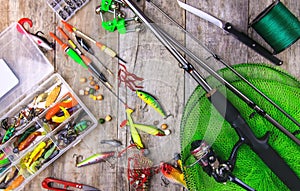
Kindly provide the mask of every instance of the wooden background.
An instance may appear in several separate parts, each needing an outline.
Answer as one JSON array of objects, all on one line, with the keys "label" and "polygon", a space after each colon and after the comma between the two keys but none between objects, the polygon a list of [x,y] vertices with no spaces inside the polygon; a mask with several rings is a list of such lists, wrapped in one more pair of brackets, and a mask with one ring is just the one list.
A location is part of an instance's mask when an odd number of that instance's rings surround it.
[{"label": "wooden background", "polygon": [[[127,102],[130,107],[136,109],[132,116],[136,122],[146,124],[160,124],[167,123],[172,133],[166,137],[153,137],[143,134],[143,140],[150,151],[149,157],[156,167],[161,161],[171,162],[175,152],[180,152],[180,122],[185,102],[196,86],[195,82],[180,69],[177,62],[155,38],[150,31],[120,35],[116,32],[110,34],[101,28],[101,19],[95,12],[95,8],[102,2],[99,0],[90,0],[90,2],[73,16],[68,22],[97,40],[108,45],[119,52],[120,56],[128,62],[127,70],[145,79],[139,85],[143,85],[145,91],[150,92],[158,98],[168,113],[172,113],[172,117],[164,119],[151,109],[147,107],[136,97],[135,93],[122,85],[118,89],[118,81],[116,76],[118,72],[118,62],[93,47],[98,58],[109,68],[114,72],[115,76],[108,76],[110,82],[120,98]],[[73,154],[80,154],[87,157],[94,153],[118,149],[100,144],[100,140],[107,139],[117,139],[123,142],[123,147],[118,148],[119,151],[129,144],[130,136],[128,128],[119,128],[120,123],[126,118],[124,107],[112,94],[101,86],[100,92],[104,94],[104,101],[95,101],[81,95],[83,101],[97,118],[104,117],[109,114],[114,118],[111,122],[100,125],[79,144],[67,152],[54,163],[32,180],[23,190],[42,190],[41,181],[46,177],[50,176],[61,179],[82,183],[93,186],[105,191],[118,190],[129,190],[129,183],[127,179],[127,161],[126,156],[114,161],[116,167],[112,169],[103,163],[76,169]],[[152,0],[157,4],[173,18],[183,26],[204,44],[231,65],[239,63],[253,62],[258,63],[262,62],[269,63],[269,62],[217,27],[199,18],[180,9],[175,0]],[[193,0],[187,0],[186,2],[226,21],[230,21],[239,29],[258,41],[266,47],[270,48],[253,29],[248,28],[248,24],[265,8],[273,1],[269,0],[264,1],[258,0],[207,0],[203,1]],[[60,19],[44,1],[26,0],[0,0],[0,32],[8,27],[11,23],[16,22],[23,17],[31,18],[34,24],[32,28],[27,27],[30,32],[43,31],[48,39],[52,41],[48,33],[53,32],[58,34],[55,27],[62,26]],[[45,52],[46,56],[55,67],[55,71],[62,75],[76,92],[86,87],[79,83],[79,77],[89,77],[88,72],[83,70],[67,57],[57,44],[55,51]],[[173,26],[150,4],[142,0],[138,3],[150,18],[168,28],[171,33],[193,50],[197,50],[201,58],[206,59],[216,69],[222,68],[221,64],[215,63],[211,57],[198,47],[181,32]],[[282,67],[298,78],[300,77],[300,45],[299,41],[277,56],[285,62]],[[166,187],[161,185],[160,174],[152,176],[150,190],[184,190],[180,186],[171,184]],[[283,4],[287,6],[290,11],[299,18],[300,12],[300,2],[296,0],[283,0]],[[133,14],[126,10],[128,17]],[[102,71],[101,65],[97,65]],[[203,71],[204,76],[208,75]],[[131,24],[129,28],[135,26]],[[129,151],[127,156],[131,156]]]}]

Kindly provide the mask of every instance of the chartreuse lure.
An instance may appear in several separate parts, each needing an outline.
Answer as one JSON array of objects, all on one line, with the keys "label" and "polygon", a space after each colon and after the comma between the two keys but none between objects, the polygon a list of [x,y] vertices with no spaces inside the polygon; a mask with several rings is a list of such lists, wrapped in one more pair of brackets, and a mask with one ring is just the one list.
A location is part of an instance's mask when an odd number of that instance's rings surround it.
[{"label": "chartreuse lure", "polygon": [[147,104],[153,108],[161,115],[165,118],[167,117],[167,115],[163,109],[161,105],[155,97],[148,93],[144,91],[140,90],[136,90],[136,92],[137,96],[141,99]]},{"label": "chartreuse lure", "polygon": [[[146,133],[156,136],[165,136],[170,134],[170,131],[168,130],[164,131],[156,127],[151,125],[147,125],[134,123],[132,118],[131,115],[133,112],[133,110],[129,108],[127,108],[126,111],[127,116],[127,120],[123,121],[121,125],[122,126],[127,125],[130,127],[130,131],[132,139],[132,140],[137,147],[139,149],[143,149],[144,147],[140,136],[137,130],[138,129],[145,132]],[[122,125],[125,121],[126,123],[123,125]]]},{"label": "chartreuse lure", "polygon": [[160,129],[159,129],[156,127],[151,125],[137,124],[135,122],[134,127],[147,133],[155,136],[165,136],[170,134],[170,131],[168,130],[164,131]]},{"label": "chartreuse lure", "polygon": [[128,121],[127,122],[130,128],[130,132],[131,134],[132,140],[137,147],[139,149],[143,149],[144,147],[143,143],[142,142],[141,138],[137,130],[134,126],[133,119],[132,121],[131,115],[133,112],[133,110],[128,108],[126,109],[127,119]]}]

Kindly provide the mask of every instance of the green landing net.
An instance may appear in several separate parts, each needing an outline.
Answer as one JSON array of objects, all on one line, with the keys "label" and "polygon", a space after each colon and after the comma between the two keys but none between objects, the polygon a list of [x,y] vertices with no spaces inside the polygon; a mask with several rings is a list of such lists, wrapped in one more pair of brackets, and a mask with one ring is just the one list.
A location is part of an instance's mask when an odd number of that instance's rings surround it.
[{"label": "green landing net", "polygon": [[[195,140],[208,140],[216,154],[223,160],[228,160],[232,149],[239,137],[234,130],[223,118],[216,110],[205,96],[204,91],[199,85],[191,95],[185,107],[181,123],[180,133],[182,161],[184,167],[190,165],[196,161],[190,153],[191,143]],[[263,64],[252,64],[243,64],[235,65],[233,68],[270,98],[294,118],[300,122],[300,82],[295,78],[280,68],[275,67]],[[281,132],[265,119],[258,114],[253,114],[253,110],[234,94],[211,76],[207,78],[207,82],[214,87],[218,88],[232,103],[238,109],[249,125],[257,137],[261,137],[269,130],[271,134],[269,143],[281,156],[294,171],[300,177],[300,147]],[[247,145],[243,145],[238,152],[236,164],[232,174],[258,191],[273,191],[277,190],[284,191],[288,189],[280,180]],[[217,72],[244,94],[252,100],[286,128],[291,132],[299,131],[299,127],[293,123],[272,105],[263,98],[243,81],[233,74],[229,69],[225,68]],[[209,177],[202,169],[198,163],[192,167],[183,169],[189,191],[210,191],[226,190],[230,191],[245,190],[237,185],[228,181],[227,184],[217,183],[213,177]],[[296,137],[300,138],[299,133]]]}]

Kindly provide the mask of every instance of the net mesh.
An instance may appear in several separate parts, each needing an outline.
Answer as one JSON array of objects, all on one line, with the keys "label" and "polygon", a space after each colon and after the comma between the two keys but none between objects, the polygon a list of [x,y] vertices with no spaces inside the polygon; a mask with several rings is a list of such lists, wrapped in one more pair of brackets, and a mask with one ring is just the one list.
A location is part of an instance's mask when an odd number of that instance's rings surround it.
[{"label": "net mesh", "polygon": [[[194,158],[190,153],[191,143],[195,140],[209,139],[214,150],[221,159],[227,160],[234,145],[239,138],[234,130],[213,107],[205,96],[204,90],[198,86],[191,95],[185,107],[181,122],[180,136],[183,166],[187,166],[195,162]],[[299,100],[300,94],[300,84],[298,80],[281,69],[264,64],[238,64],[233,67],[237,71],[295,119],[300,122]],[[209,84],[216,88],[224,94],[240,112],[249,125],[256,136],[261,137],[269,130],[271,134],[269,143],[282,157],[291,168],[300,176],[300,165],[299,161],[300,151],[300,147],[265,119],[258,114],[251,115],[254,111],[243,101],[225,87],[210,76],[207,80]],[[252,150],[246,145],[242,145],[238,152],[237,161],[233,173],[237,177],[256,190],[289,190]],[[245,95],[266,111],[271,116],[291,132],[299,131],[299,127],[293,123],[272,105],[263,98],[248,85],[226,68],[217,72]],[[228,182],[224,185],[216,182],[201,169],[200,165],[197,164],[190,168],[184,168],[185,179],[189,190],[195,191],[204,190],[244,190],[232,182]]]}]

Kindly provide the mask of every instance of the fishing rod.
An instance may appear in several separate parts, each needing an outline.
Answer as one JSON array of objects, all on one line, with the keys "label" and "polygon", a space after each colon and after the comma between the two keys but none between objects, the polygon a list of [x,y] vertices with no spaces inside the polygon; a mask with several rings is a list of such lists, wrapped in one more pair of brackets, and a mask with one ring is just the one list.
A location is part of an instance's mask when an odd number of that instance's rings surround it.
[{"label": "fishing rod", "polygon": [[282,132],[299,145],[300,145],[300,141],[294,134],[289,131],[273,118],[265,111],[262,109],[247,97],[243,94],[231,84],[222,77],[216,72],[212,69],[204,62],[201,60],[194,54],[188,49],[181,44],[172,37],[162,30],[157,28],[157,30],[161,30],[162,33],[165,37],[168,40],[175,46],[179,48],[179,49],[183,51],[198,64],[206,70],[213,76],[223,84],[235,94],[239,97],[245,102],[246,102],[249,107],[253,109],[260,115],[266,119]]},{"label": "fishing rod", "polygon": [[[282,132],[292,140],[299,145],[300,145],[300,141],[294,134],[289,131],[273,118],[265,111],[241,92],[228,82],[216,72],[205,63],[196,56],[188,49],[184,46],[162,29],[155,24],[152,24],[152,26],[156,31],[160,31],[160,36],[164,36],[165,40],[171,43],[175,46],[180,49],[193,59],[196,63],[202,67],[219,81],[223,84],[229,89],[246,103],[249,107],[253,109],[260,115],[266,119],[278,129]],[[255,88],[255,86],[249,82],[254,88]],[[230,68],[234,70],[231,66]],[[240,75],[240,76],[244,78],[244,77]]]},{"label": "fishing rod", "polygon": [[207,93],[206,95],[209,100],[223,117],[226,121],[230,123],[237,133],[240,138],[239,142],[247,144],[264,162],[277,176],[278,178],[292,190],[298,190],[300,187],[300,181],[296,174],[293,171],[279,155],[268,143],[269,133],[268,133],[262,138],[258,139],[253,132],[240,113],[226,97],[216,89],[213,89],[205,80],[195,69],[193,65],[186,60],[173,45],[163,34],[162,30],[158,30],[159,28],[153,21],[148,18],[140,8],[130,0],[123,0],[131,9],[144,23],[154,34],[167,49],[177,60],[180,64],[179,66],[191,75],[194,79]]},{"label": "fishing rod", "polygon": [[[295,124],[299,127],[300,127],[300,123],[283,109],[272,100],[260,90],[256,87],[227,63],[218,55],[216,54],[212,51],[206,46],[200,42],[197,38],[185,29],[178,23],[165,12],[156,4],[151,0],[145,0],[148,2],[154,7],[158,10],[170,21],[178,27],[183,31],[193,40],[199,45],[212,55],[213,57],[214,58],[221,63],[231,71],[248,85],[258,93],[270,103],[275,107],[283,114]],[[199,63],[197,62],[196,62],[197,64]]]}]

